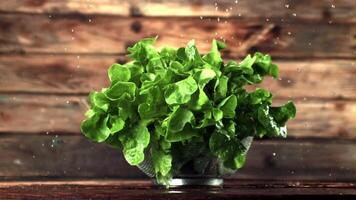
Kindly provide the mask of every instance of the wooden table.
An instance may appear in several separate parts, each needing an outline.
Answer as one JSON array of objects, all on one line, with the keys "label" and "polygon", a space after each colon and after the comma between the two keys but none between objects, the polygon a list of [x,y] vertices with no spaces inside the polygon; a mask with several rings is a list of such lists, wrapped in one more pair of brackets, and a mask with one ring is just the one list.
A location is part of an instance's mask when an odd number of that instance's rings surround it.
[{"label": "wooden table", "polygon": [[90,180],[33,181],[14,181],[0,182],[0,199],[95,199],[304,199],[356,199],[356,184],[348,182],[313,182],[309,181],[305,182],[293,181],[259,181],[237,180],[226,180],[223,188],[190,187],[188,188],[175,188],[167,189],[153,185],[150,180],[101,180],[94,179]]}]

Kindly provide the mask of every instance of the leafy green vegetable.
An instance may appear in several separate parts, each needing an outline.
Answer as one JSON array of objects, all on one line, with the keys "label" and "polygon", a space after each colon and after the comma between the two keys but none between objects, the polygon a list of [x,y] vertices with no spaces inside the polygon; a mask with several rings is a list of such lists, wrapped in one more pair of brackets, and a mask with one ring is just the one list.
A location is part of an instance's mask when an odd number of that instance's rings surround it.
[{"label": "leafy green vegetable", "polygon": [[123,151],[125,158],[128,162],[128,163],[132,165],[136,165],[140,163],[144,160],[144,149],[148,146],[150,139],[150,134],[146,126],[142,123],[138,125],[136,125],[133,127],[128,131],[119,135],[118,139],[119,139],[123,146]]},{"label": "leafy green vegetable", "polygon": [[258,52],[252,55],[248,55],[240,62],[233,61],[223,62],[220,51],[227,46],[222,42],[213,39],[211,51],[204,55],[200,55],[193,39],[185,47],[177,48],[165,47],[160,50],[156,49],[153,45],[157,38],[145,38],[128,49],[129,56],[132,60],[125,64],[113,64],[108,70],[108,76],[111,83],[109,87],[89,94],[90,108],[85,114],[86,118],[81,125],[81,130],[86,137],[97,142],[104,142],[113,147],[121,149],[127,162],[132,165],[138,165],[146,159],[152,160],[152,168],[159,183],[168,185],[171,178],[185,172],[188,165],[198,174],[204,174],[211,160],[216,159],[225,169],[234,170],[241,168],[245,162],[250,137],[287,137],[286,122],[296,116],[296,107],[291,101],[281,106],[272,106],[272,94],[265,89],[257,88],[253,91],[248,91],[244,86],[261,83],[266,75],[278,78],[279,74],[278,68],[272,61],[270,56]]},{"label": "leafy green vegetable", "polygon": [[191,98],[191,95],[195,93],[195,92],[198,88],[198,86],[196,82],[193,78],[194,77],[189,76],[188,78],[172,84],[168,86],[164,94],[165,94],[165,99],[168,105],[179,104],[184,104],[188,102]]}]

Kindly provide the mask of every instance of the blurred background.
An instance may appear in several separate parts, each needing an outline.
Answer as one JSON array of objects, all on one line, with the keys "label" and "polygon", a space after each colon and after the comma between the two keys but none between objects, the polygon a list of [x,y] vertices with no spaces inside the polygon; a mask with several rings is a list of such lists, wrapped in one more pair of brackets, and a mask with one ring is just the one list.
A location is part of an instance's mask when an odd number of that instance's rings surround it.
[{"label": "blurred background", "polygon": [[101,144],[92,143],[82,136],[79,129],[86,107],[87,94],[93,90],[97,90],[108,85],[107,70],[113,62],[126,62],[126,48],[141,38],[159,35],[157,46],[167,45],[177,47],[185,45],[189,40],[194,39],[202,53],[208,52],[212,38],[226,41],[228,47],[224,52],[224,58],[237,60],[249,53],[257,51],[271,54],[280,69],[281,78],[277,80],[267,79],[261,86],[273,91],[276,105],[293,98],[298,108],[297,118],[289,123],[289,136],[287,140],[256,140],[251,149],[245,167],[230,178],[261,180],[269,179],[298,180],[356,180],[356,0],[214,0],[154,0],[150,1],[94,0],[1,0],[0,5],[0,180],[84,178],[144,178],[144,174],[124,161],[121,152]]}]

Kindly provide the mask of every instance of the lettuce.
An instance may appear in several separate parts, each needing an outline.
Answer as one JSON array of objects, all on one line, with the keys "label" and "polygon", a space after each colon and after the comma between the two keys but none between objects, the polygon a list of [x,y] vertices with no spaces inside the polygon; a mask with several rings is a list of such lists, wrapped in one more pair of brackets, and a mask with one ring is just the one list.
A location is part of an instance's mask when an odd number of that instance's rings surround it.
[{"label": "lettuce", "polygon": [[278,68],[272,61],[270,56],[258,52],[253,55],[248,55],[239,63],[232,61],[224,62],[219,51],[227,46],[223,42],[213,40],[211,51],[205,55],[201,55],[195,45],[194,41],[190,41],[187,46],[176,49],[167,47],[157,50],[153,45],[157,38],[148,38],[140,41],[128,49],[129,57],[133,60],[125,64],[113,64],[108,70],[108,75],[111,85],[100,92],[91,92],[89,96],[90,108],[86,114],[86,118],[81,125],[81,130],[86,137],[97,142],[104,142],[114,147],[120,148],[129,164],[138,166],[149,152],[152,164],[158,182],[167,184],[172,177],[180,172],[186,163],[192,162],[196,172],[203,173],[209,160],[216,158],[227,168],[234,170],[241,168],[244,164],[246,159],[246,148],[243,142],[247,137],[287,137],[286,122],[296,116],[296,108],[292,101],[278,107],[272,106],[272,94],[267,90],[260,88],[250,92],[245,89],[246,85],[262,83],[264,77],[268,75],[278,79],[279,72]]}]

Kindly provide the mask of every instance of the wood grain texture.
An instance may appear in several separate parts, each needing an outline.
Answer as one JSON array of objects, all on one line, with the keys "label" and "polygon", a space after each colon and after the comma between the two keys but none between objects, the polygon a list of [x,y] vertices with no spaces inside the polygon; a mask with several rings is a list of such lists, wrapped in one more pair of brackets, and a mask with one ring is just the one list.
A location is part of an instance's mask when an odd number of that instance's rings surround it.
[{"label": "wood grain texture", "polygon": [[[103,144],[92,143],[83,136],[60,136],[42,134],[44,135],[24,135],[20,136],[12,135],[2,135],[0,142],[0,180],[21,180],[37,178],[41,180],[47,177],[57,178],[142,178],[147,177],[135,167],[130,166],[124,159],[120,150],[113,149]],[[248,154],[246,165],[234,175],[227,177],[229,179],[270,180],[296,180],[347,181],[355,180],[356,176],[356,157],[353,155],[356,150],[356,145],[354,141],[338,140],[255,140]]]},{"label": "wood grain texture", "polygon": [[[192,18],[134,18],[107,16],[69,15],[36,15],[0,14],[0,53],[38,53],[61,54],[124,54],[127,47],[143,37],[158,36],[157,46],[167,45],[176,47],[184,45],[191,39],[196,39],[197,45],[204,53],[210,49],[210,41],[214,38],[225,39],[230,48],[224,54],[231,57],[242,56],[251,51],[261,51],[270,53],[273,57],[287,57],[291,58],[310,57],[320,57],[355,58],[352,41],[351,29],[355,24],[304,23],[291,23],[286,20],[282,22],[280,20],[272,21],[244,19],[226,19],[218,21],[213,18],[206,19]],[[256,34],[264,33],[267,29],[264,37],[259,39],[258,43],[252,43],[246,47],[246,42]]]},{"label": "wood grain texture", "polygon": [[147,180],[114,180],[110,181],[97,179],[97,180],[48,181],[38,182],[0,182],[0,192],[1,196],[7,199],[58,199],[148,199],[209,199],[246,199],[250,200],[263,199],[314,199],[318,198],[327,199],[352,199],[355,195],[355,184],[344,182],[339,182],[331,184],[328,182],[300,182],[296,181],[292,182],[282,181],[277,182],[232,180],[226,181],[229,185],[233,185],[233,187],[228,186],[223,188],[206,188],[202,187],[176,188],[166,189],[154,186]]},{"label": "wood grain texture", "polygon": [[[0,95],[0,132],[7,133],[26,133],[30,134],[50,132],[72,134],[77,134],[79,131],[80,123],[84,116],[84,112],[87,110],[86,97],[66,95],[44,95],[10,94],[8,95]],[[293,137],[309,137],[313,138],[317,137],[326,138],[356,138],[356,125],[355,121],[356,109],[356,104],[352,101],[333,101],[321,102],[305,99],[296,102],[298,112],[296,119],[290,121],[288,125],[289,129],[289,135]],[[279,105],[287,101],[275,99],[274,104]]]},{"label": "wood grain texture", "polygon": [[53,0],[8,0],[7,2],[0,5],[0,11],[5,12],[34,13],[57,13],[66,14],[70,13],[93,14],[104,14],[126,16],[136,15],[149,16],[213,16],[230,17],[263,18],[291,18],[337,20],[349,20],[355,17],[354,10],[356,5],[354,1],[350,0],[336,0],[332,1],[324,0],[300,0],[296,1],[272,0],[268,1],[248,0],[241,0],[237,1],[231,0],[220,0],[215,2],[208,0],[153,0],[135,1],[113,0],[92,0],[88,1],[66,0],[59,1]]},{"label": "wood grain texture", "polygon": [[[66,55],[0,55],[0,93],[13,93],[72,94],[86,94],[93,90],[99,90],[104,87],[108,86],[107,68],[113,63],[118,62],[122,62],[126,59],[122,56]],[[280,80],[274,80],[271,78],[266,78],[263,84],[257,87],[263,87],[272,91],[276,98],[301,100],[306,99],[318,99],[322,100],[341,99],[356,99],[356,62],[353,60],[337,60],[329,59],[323,60],[318,59],[314,60],[277,60],[276,63],[280,68]]]}]

